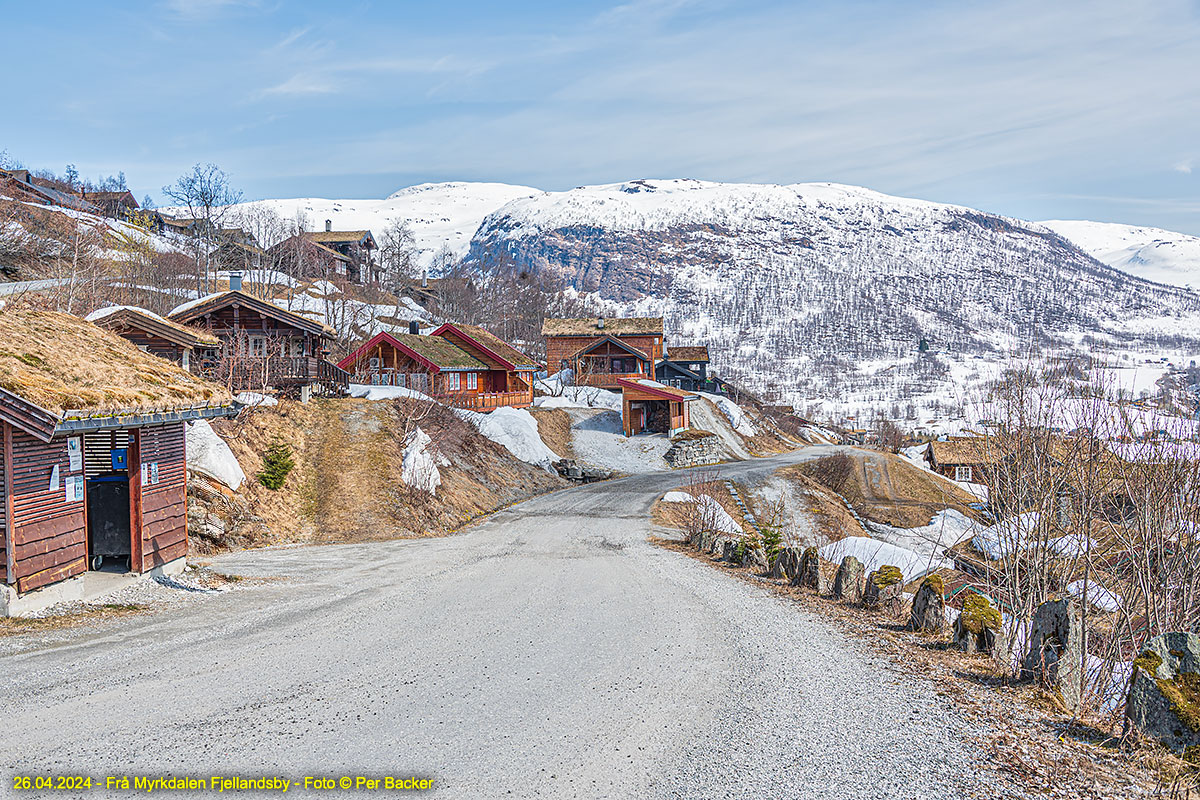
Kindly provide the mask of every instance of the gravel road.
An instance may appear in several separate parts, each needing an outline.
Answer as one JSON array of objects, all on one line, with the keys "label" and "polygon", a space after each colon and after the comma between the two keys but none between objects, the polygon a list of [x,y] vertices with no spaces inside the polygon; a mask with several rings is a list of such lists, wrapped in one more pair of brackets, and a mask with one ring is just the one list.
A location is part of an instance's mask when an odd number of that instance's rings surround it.
[{"label": "gravel road", "polygon": [[[684,477],[667,472],[572,489],[524,502],[457,536],[440,539],[254,551],[221,558],[217,568],[249,575],[283,575],[289,579],[216,595],[0,657],[0,759],[6,774],[25,773],[260,775],[432,775],[438,797],[689,798],[885,798],[1004,796],[980,781],[963,721],[924,681],[895,672],[817,616],[678,553],[647,544],[649,506]],[[753,482],[799,454],[723,467],[722,475]]]}]

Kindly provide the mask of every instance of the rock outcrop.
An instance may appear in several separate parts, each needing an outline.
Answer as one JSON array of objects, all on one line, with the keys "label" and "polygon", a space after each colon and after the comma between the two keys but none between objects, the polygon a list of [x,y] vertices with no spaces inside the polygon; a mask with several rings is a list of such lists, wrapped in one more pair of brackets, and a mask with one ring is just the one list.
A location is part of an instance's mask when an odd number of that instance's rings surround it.
[{"label": "rock outcrop", "polygon": [[1022,663],[1021,678],[1025,680],[1036,680],[1059,697],[1066,708],[1076,712],[1081,706],[1082,626],[1079,604],[1073,599],[1065,598],[1042,603],[1034,613],[1029,638],[1029,648]]},{"label": "rock outcrop", "polygon": [[909,627],[914,631],[933,632],[941,631],[945,625],[945,584],[940,575],[928,575],[921,584],[914,598],[911,609]]},{"label": "rock outcrop", "polygon": [[903,592],[903,576],[900,568],[890,565],[884,565],[872,572],[867,578],[863,594],[863,603],[869,607],[876,608],[899,602]]},{"label": "rock outcrop", "polygon": [[1141,734],[1152,738],[1194,762],[1200,754],[1200,645],[1200,634],[1174,632],[1161,635],[1150,641],[1133,664],[1133,672],[1126,703],[1126,717],[1130,725]]},{"label": "rock outcrop", "polygon": [[848,556],[843,558],[839,566],[834,582],[833,592],[836,597],[848,603],[856,604],[862,601],[865,569],[862,563],[854,556]]},{"label": "rock outcrop", "polygon": [[1006,654],[1007,649],[1001,614],[986,598],[972,592],[965,597],[962,609],[954,624],[953,635],[956,646],[968,653]]}]

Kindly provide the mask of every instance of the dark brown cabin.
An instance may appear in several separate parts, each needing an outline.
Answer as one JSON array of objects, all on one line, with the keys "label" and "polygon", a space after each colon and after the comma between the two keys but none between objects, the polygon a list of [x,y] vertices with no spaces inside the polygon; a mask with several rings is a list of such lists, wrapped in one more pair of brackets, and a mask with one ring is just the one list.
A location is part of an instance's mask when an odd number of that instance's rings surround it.
[{"label": "dark brown cabin", "polygon": [[340,362],[338,366],[354,374],[356,382],[377,385],[391,385],[410,388],[454,406],[484,411],[503,406],[526,407],[532,404],[534,375],[541,366],[534,360],[503,340],[476,326],[447,323],[427,336],[417,334],[415,323],[408,334],[378,333]]},{"label": "dark brown cabin", "polygon": [[[52,601],[71,598],[81,585],[63,583],[93,570],[142,573],[158,570],[168,574],[182,569],[187,552],[185,425],[191,421],[234,414],[230,392],[187,372],[176,365],[143,352],[130,341],[70,315],[48,312],[7,312],[0,316],[0,336],[6,344],[0,355],[0,580],[0,614],[18,614]],[[64,584],[50,596],[30,594]]]},{"label": "dark brown cabin", "polygon": [[618,390],[620,378],[654,378],[654,367],[663,355],[663,318],[598,318],[579,319],[545,319],[542,332],[546,340],[548,370],[552,372],[568,369],[573,371],[576,384]]},{"label": "dark brown cabin", "polygon": [[335,332],[324,324],[241,291],[241,275],[235,272],[231,277],[231,290],[214,294],[179,306],[168,315],[171,321],[204,329],[222,340],[220,349],[200,353],[200,374],[226,384],[236,391],[256,391],[275,389],[307,399],[311,393],[343,394],[348,384],[350,375],[326,359]]},{"label": "dark brown cabin", "polygon": [[222,344],[216,336],[206,331],[173,322],[144,309],[130,306],[115,306],[98,310],[87,317],[87,321],[112,331],[131,341],[145,352],[170,360],[195,373],[198,369],[197,351],[212,351]]}]

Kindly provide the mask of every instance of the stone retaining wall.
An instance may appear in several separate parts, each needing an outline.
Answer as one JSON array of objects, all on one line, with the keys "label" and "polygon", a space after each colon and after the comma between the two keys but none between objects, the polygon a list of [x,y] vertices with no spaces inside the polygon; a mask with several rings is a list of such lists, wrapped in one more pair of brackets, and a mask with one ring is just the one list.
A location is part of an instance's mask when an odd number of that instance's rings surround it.
[{"label": "stone retaining wall", "polygon": [[678,469],[718,463],[720,459],[720,440],[715,434],[703,437],[678,441],[663,455],[670,467]]}]

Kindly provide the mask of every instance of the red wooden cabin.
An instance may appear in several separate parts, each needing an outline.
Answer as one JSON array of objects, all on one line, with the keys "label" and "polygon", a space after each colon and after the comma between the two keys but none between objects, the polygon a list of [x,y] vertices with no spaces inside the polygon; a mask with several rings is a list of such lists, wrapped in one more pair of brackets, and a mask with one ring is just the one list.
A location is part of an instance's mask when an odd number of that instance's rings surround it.
[{"label": "red wooden cabin", "polygon": [[[185,423],[193,420],[232,415],[235,407],[227,390],[188,373],[175,364],[143,352],[128,340],[72,316],[47,312],[7,312],[0,316],[0,337],[6,342],[0,365],[0,614],[17,614],[39,603],[29,594],[99,568],[136,573],[182,570],[187,550]],[[66,583],[55,599],[70,599]]]},{"label": "red wooden cabin", "polygon": [[572,369],[576,385],[594,386],[617,390],[621,377],[653,379],[655,365],[663,356],[663,318],[597,318],[581,319],[545,319],[542,331],[546,341],[548,367],[552,371]]},{"label": "red wooden cabin", "polygon": [[689,402],[699,399],[698,395],[645,378],[622,378],[618,380],[622,393],[622,417],[624,433],[627,437],[639,433],[665,433],[672,436],[690,427]]},{"label": "red wooden cabin", "polygon": [[353,375],[356,383],[402,386],[430,395],[455,406],[483,411],[502,406],[525,407],[532,404],[534,375],[540,367],[534,360],[503,340],[476,326],[446,323],[429,335],[378,333],[337,365]]}]

